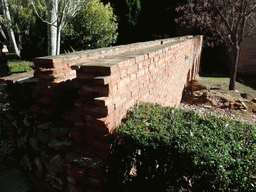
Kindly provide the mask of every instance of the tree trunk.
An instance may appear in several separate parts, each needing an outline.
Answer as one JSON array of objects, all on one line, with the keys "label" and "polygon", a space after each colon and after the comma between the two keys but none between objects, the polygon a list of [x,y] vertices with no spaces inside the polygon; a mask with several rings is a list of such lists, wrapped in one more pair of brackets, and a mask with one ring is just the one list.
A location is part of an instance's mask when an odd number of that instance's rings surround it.
[{"label": "tree trunk", "polygon": [[50,0],[47,5],[48,17],[48,22],[51,24],[47,24],[48,42],[48,55],[56,55],[57,53],[57,36],[58,32],[57,27],[57,15],[58,5],[57,0]]},{"label": "tree trunk", "polygon": [[237,72],[238,63],[239,59],[239,53],[240,49],[237,45],[235,48],[233,48],[234,61],[232,65],[231,70],[230,77],[229,90],[235,90],[235,84]]},{"label": "tree trunk", "polygon": [[60,47],[61,33],[61,28],[59,25],[57,33],[57,43],[56,54],[59,55],[60,53]]},{"label": "tree trunk", "polygon": [[[20,50],[19,50],[16,42],[14,33],[12,29],[10,28],[11,29],[7,29],[8,35],[10,42],[11,45],[13,50],[12,51],[20,57]],[[11,20],[10,11],[9,12],[8,2],[7,0],[3,0],[4,6],[4,16],[5,16],[7,20]]]}]

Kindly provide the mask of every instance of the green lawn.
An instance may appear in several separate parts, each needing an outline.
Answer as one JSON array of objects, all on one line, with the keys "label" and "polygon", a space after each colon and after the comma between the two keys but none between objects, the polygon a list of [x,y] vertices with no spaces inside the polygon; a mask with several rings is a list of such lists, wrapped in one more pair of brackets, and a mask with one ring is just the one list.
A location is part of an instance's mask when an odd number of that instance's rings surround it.
[{"label": "green lawn", "polygon": [[33,70],[34,69],[30,68],[28,62],[25,61],[20,59],[16,54],[12,53],[6,53],[6,58],[8,62],[8,65],[10,69],[11,73],[18,73],[25,72]]}]

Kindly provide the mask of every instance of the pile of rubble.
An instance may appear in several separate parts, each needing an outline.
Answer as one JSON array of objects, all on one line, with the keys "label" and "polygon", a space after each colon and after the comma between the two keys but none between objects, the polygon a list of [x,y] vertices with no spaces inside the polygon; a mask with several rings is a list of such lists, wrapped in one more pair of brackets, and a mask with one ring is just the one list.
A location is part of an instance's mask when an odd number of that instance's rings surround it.
[{"label": "pile of rubble", "polygon": [[[189,81],[185,89],[185,94],[183,100],[188,103],[191,104],[207,103],[210,104],[215,107],[222,108],[227,108],[237,110],[248,110],[248,106],[244,103],[243,99],[235,99],[229,95],[220,95],[216,96],[209,94],[210,90],[205,86],[200,83],[196,80],[192,80],[190,81]],[[251,101],[255,103],[255,108],[251,111],[256,114],[256,98],[255,98]],[[247,95],[242,93],[241,95],[244,99],[248,96]]]}]

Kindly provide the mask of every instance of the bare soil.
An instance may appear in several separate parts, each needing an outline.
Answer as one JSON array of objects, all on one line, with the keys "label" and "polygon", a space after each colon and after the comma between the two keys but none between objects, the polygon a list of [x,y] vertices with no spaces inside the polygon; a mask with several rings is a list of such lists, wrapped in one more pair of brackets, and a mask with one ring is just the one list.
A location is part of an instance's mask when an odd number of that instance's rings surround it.
[{"label": "bare soil", "polygon": [[[239,119],[245,119],[251,122],[255,122],[256,120],[256,113],[251,112],[253,111],[251,110],[256,109],[256,103],[255,103],[251,100],[256,97],[256,77],[253,78],[251,77],[238,78],[238,81],[236,82],[236,86],[235,90],[229,91],[229,78],[217,77],[199,77],[199,82],[207,87],[208,91],[208,95],[211,97],[213,96],[218,99],[218,98],[222,98],[226,96],[234,98],[235,100],[239,99],[243,101],[246,105],[249,108],[245,110],[235,110],[229,109],[231,110],[227,111],[233,114]],[[246,94],[246,98],[245,98],[241,96],[245,94]]]}]

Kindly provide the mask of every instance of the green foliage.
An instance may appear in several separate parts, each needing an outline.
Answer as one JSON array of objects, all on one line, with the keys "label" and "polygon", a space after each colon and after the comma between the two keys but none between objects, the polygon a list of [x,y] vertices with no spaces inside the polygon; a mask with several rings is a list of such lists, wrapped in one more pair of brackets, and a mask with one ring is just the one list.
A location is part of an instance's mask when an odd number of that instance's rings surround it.
[{"label": "green foliage", "polygon": [[[24,1],[16,0],[8,0],[9,4],[9,8],[11,16],[11,20],[8,20],[1,15],[1,4],[0,7],[0,24],[4,31],[7,36],[7,29],[11,29],[14,31],[16,40],[19,48],[21,49],[21,56],[23,59],[30,60],[35,57],[42,56],[46,55],[47,46],[46,41],[47,36],[46,29],[46,24],[39,19],[37,17],[33,9],[28,0],[22,0]],[[36,5],[38,9],[45,13],[45,10],[39,5]]]},{"label": "green foliage", "polygon": [[0,54],[0,77],[9,75],[10,74],[10,70],[8,66],[6,58],[4,53],[3,52],[1,56]]},{"label": "green foliage", "polygon": [[116,17],[113,13],[113,11],[109,3],[105,5],[98,0],[92,0],[87,4],[86,8],[79,12],[69,25],[67,27],[62,34],[62,44],[63,50],[80,50],[84,49],[105,47],[111,44],[116,42],[117,37],[118,33],[116,32],[117,28]]},{"label": "green foliage", "polygon": [[114,166],[123,164],[126,168],[120,168],[126,171],[128,164],[131,162],[135,163],[137,171],[136,181],[144,182],[150,179],[150,189],[159,186],[177,191],[182,188],[188,189],[194,191],[254,191],[256,184],[256,180],[255,176],[256,170],[256,165],[255,161],[256,155],[256,128],[251,124],[241,123],[241,122],[211,115],[201,116],[197,113],[193,111],[187,111],[170,107],[165,107],[155,104],[140,103],[136,105],[133,110],[132,114],[126,117],[126,122],[117,128],[116,132],[119,136],[118,142],[113,147]]},{"label": "green foliage", "polygon": [[4,6],[3,8],[0,4],[0,24],[3,29],[6,29],[11,28],[17,35],[16,39],[17,37],[18,40],[18,36],[21,36],[29,33],[29,26],[35,24],[36,17],[35,16],[33,13],[33,9],[30,6],[27,0],[20,1],[18,0],[8,0],[11,19],[11,20],[6,19],[2,14],[3,14]]},{"label": "green foliage", "polygon": [[129,22],[132,26],[136,26],[137,24],[137,20],[141,10],[141,4],[140,0],[126,0],[126,6],[129,7],[125,10],[127,10],[126,17],[127,17]]}]

